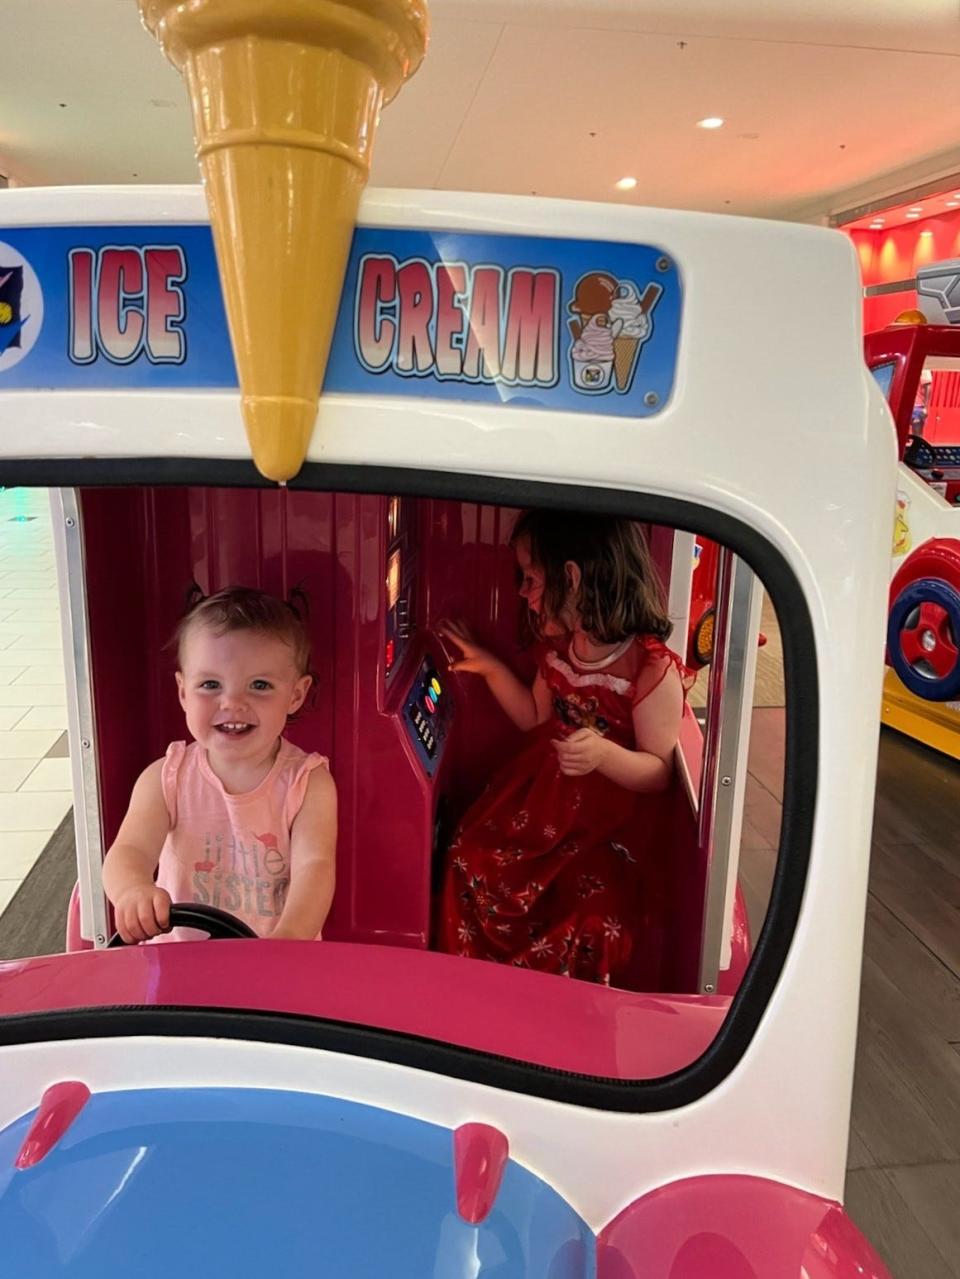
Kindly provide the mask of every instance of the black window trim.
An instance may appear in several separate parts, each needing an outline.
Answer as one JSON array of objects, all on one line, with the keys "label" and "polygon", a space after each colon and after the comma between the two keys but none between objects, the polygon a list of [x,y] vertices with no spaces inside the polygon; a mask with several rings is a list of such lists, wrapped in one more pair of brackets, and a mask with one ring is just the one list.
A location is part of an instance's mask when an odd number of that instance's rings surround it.
[{"label": "black window trim", "polygon": [[[255,1010],[237,1011],[196,1007],[98,1007],[0,1017],[0,1045],[93,1037],[155,1035],[226,1038],[303,1045],[396,1063],[501,1089],[594,1109],[631,1113],[659,1112],[691,1104],[719,1085],[736,1067],[755,1036],[789,953],[801,907],[811,850],[818,781],[819,737],[818,666],[811,615],[802,589],[782,554],[758,531],[734,517],[691,501],[615,488],[464,473],[366,465],[306,463],[290,489],[397,495],[617,514],[701,534],[734,550],[758,575],[780,618],[786,703],[783,813],[777,862],[767,914],[746,973],[723,1024],[706,1052],[684,1069],[652,1080],[626,1080],[583,1075],[376,1027]],[[272,487],[249,461],[168,458],[0,460],[0,484],[5,486],[66,487],[105,485]]]}]

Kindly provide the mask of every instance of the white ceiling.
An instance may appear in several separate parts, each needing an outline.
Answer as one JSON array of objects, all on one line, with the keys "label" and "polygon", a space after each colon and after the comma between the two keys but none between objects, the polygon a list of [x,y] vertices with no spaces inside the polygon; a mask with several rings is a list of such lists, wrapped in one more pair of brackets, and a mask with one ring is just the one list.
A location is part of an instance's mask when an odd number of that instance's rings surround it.
[{"label": "white ceiling", "polygon": [[[377,185],[461,189],[609,200],[772,216],[815,216],[843,203],[845,194],[892,188],[906,165],[912,177],[960,170],[960,6],[956,0],[575,0],[432,0],[432,45],[422,69],[383,115],[371,180]],[[189,114],[181,82],[139,23],[135,0],[2,0],[0,56],[0,168],[19,184],[195,181]],[[695,128],[696,119],[721,114],[728,123],[714,133]],[[639,179],[636,189],[624,195],[612,184],[629,173]]]}]

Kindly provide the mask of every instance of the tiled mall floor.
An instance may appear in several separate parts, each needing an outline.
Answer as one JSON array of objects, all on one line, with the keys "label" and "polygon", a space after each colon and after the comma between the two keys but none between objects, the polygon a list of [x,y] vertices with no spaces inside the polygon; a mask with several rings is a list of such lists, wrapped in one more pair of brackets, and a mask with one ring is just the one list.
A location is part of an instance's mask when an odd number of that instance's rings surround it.
[{"label": "tiled mall floor", "polygon": [[2,912],[72,804],[57,583],[48,492],[44,490],[9,489],[0,491],[0,908]]}]

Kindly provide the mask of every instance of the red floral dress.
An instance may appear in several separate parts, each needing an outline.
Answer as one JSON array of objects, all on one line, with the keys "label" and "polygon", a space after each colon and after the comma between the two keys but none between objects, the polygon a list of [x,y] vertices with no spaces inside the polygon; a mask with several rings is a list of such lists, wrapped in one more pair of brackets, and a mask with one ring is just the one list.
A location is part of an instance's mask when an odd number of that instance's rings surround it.
[{"label": "red floral dress", "polygon": [[634,708],[674,669],[688,690],[693,680],[674,653],[653,637],[633,637],[600,665],[579,663],[571,652],[542,646],[538,654],[539,672],[551,691],[553,706],[549,720],[529,732],[520,753],[497,773],[464,818],[450,848],[440,904],[439,948],[446,951],[634,989],[658,990],[664,910],[663,863],[667,855],[663,795],[631,792],[595,771],[579,778],[563,775],[551,742],[586,726],[629,749],[636,749],[632,717]]}]

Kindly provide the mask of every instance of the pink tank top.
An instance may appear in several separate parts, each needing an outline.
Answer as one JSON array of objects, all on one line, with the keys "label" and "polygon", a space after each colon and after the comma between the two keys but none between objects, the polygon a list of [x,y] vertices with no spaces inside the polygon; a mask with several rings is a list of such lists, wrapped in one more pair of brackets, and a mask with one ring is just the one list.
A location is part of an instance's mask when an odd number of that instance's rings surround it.
[{"label": "pink tank top", "polygon": [[[237,795],[228,794],[210,767],[204,750],[196,743],[174,742],[168,747],[161,771],[162,789],[170,819],[170,829],[161,852],[156,883],[176,902],[195,902],[219,907],[245,921],[259,936],[269,936],[279,921],[290,882],[290,837],[292,825],[302,805],[312,770],[329,765],[326,758],[316,753],[308,754],[283,738],[271,771],[254,791]],[[199,939],[205,935],[196,930],[179,928],[154,940],[159,941]]]}]

